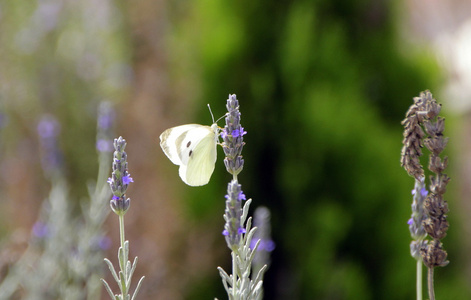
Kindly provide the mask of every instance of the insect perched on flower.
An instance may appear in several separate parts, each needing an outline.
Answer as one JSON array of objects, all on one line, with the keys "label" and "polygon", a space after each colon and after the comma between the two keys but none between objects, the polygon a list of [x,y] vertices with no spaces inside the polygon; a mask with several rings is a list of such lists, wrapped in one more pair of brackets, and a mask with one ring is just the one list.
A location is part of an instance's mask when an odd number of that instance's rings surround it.
[{"label": "insect perched on flower", "polygon": [[163,151],[172,163],[179,166],[179,174],[181,178],[187,185],[194,186],[199,186],[206,185],[209,181],[215,167],[215,163],[217,159],[217,148],[219,133],[219,128],[215,122],[210,126],[195,124],[188,124],[166,129],[160,136],[160,145]]}]

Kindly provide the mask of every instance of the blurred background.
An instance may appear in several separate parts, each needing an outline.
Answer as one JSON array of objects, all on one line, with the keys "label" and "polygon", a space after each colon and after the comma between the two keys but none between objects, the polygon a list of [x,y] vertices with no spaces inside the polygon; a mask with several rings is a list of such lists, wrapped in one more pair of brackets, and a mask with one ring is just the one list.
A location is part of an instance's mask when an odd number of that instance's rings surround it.
[{"label": "blurred background", "polygon": [[251,211],[262,205],[271,210],[271,236],[276,245],[264,283],[266,299],[414,299],[415,295],[415,261],[409,254],[410,235],[407,222],[410,217],[414,181],[399,165],[403,129],[400,123],[415,96],[429,88],[440,103],[450,141],[446,153],[450,160],[448,193],[450,229],[444,243],[451,264],[435,271],[436,299],[469,299],[471,295],[471,207],[469,199],[471,186],[471,3],[465,0],[341,1],[307,0],[285,1],[194,1],[36,0],[12,1],[0,0],[0,277],[0,299],[108,299],[98,279],[105,276],[116,291],[102,258],[107,257],[115,264],[119,238],[117,217],[109,212],[109,194],[105,181],[111,174],[112,138],[123,136],[127,141],[129,170],[135,182],[127,189],[132,205],[124,220],[132,257],[139,256],[135,279],[146,276],[138,299],[227,299],[216,266],[230,271],[231,257],[223,236],[225,195],[230,176],[224,169],[221,150],[210,184],[196,188],[187,186],[179,179],[177,168],[163,155],[157,137],[167,128],[187,123],[212,124],[206,104],[210,104],[216,118],[223,115],[228,94],[237,94],[245,130],[244,171],[238,176],[245,194],[253,200]]}]

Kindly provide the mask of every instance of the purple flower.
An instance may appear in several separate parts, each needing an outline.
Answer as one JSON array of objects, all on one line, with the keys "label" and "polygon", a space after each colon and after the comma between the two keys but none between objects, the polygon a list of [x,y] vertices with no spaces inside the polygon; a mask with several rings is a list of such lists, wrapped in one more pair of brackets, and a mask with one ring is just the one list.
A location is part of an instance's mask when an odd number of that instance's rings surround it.
[{"label": "purple flower", "polygon": [[244,229],[241,224],[242,210],[241,197],[246,198],[241,189],[241,185],[236,180],[232,180],[228,185],[228,192],[226,196],[226,207],[224,217],[226,221],[224,228],[223,235],[225,236],[226,242],[229,248],[238,247],[239,242],[242,234],[246,233],[245,227]]},{"label": "purple flower", "polygon": [[98,245],[101,250],[107,250],[110,248],[112,241],[111,243],[111,239],[107,236],[103,236],[98,239]]},{"label": "purple flower", "polygon": [[41,163],[44,171],[47,175],[52,176],[57,175],[61,169],[62,165],[62,154],[58,146],[57,139],[60,132],[60,125],[58,121],[51,115],[44,115],[38,123],[37,130],[41,147]]},{"label": "purple flower", "polygon": [[260,269],[264,265],[268,265],[270,262],[270,256],[269,252],[273,251],[275,247],[275,244],[271,238],[270,212],[268,208],[261,206],[256,209],[254,213],[254,226],[257,228],[253,237],[250,244],[250,248],[254,250],[258,241],[260,241],[254,257],[253,266],[255,270]]},{"label": "purple flower", "polygon": [[44,139],[51,138],[56,138],[58,135],[60,131],[60,126],[57,120],[53,117],[49,115],[45,115],[39,122],[37,128],[38,133],[40,137]]},{"label": "purple flower", "polygon": [[421,189],[421,193],[422,197],[426,197],[428,194],[428,192],[426,188],[425,187]]},{"label": "purple flower", "polygon": [[242,227],[239,227],[238,232],[238,234],[245,234],[246,233],[246,229]]},{"label": "purple flower", "polygon": [[50,232],[49,227],[48,225],[40,221],[38,221],[33,225],[32,232],[35,236],[39,238],[43,238],[49,235]]},{"label": "purple flower", "polygon": [[232,137],[234,138],[245,135],[248,132],[244,131],[243,127],[240,127],[240,129],[236,129],[232,131]]},{"label": "purple flower", "polygon": [[425,178],[423,176],[415,180],[415,186],[413,192],[413,201],[411,206],[412,210],[411,218],[407,222],[413,240],[411,244],[411,255],[416,259],[421,259],[420,251],[419,251],[422,244],[421,240],[422,241],[427,235],[424,228],[422,224],[425,219],[424,208],[424,201],[428,193],[424,182]]},{"label": "purple flower", "polygon": [[132,182],[134,182],[132,178],[131,179],[130,175],[125,175],[127,176],[123,176],[122,181],[123,179],[123,183],[127,185]]},{"label": "purple flower", "polygon": [[113,126],[115,117],[115,113],[112,107],[110,102],[106,101],[101,103],[100,103],[98,116],[97,121],[98,128],[105,130],[109,129]]},{"label": "purple flower", "polygon": [[98,110],[97,125],[97,134],[96,149],[100,152],[109,152],[113,151],[112,133],[115,117],[115,113],[111,103],[108,101],[104,101],[100,103]]},{"label": "purple flower", "polygon": [[112,176],[108,180],[111,190],[113,194],[113,198],[110,201],[110,205],[112,209],[116,214],[120,215],[124,215],[128,209],[130,205],[130,199],[125,196],[126,191],[128,186],[133,180],[128,172],[127,165],[127,155],[124,150],[126,146],[126,141],[122,137],[118,137],[120,138],[114,140],[114,145],[115,149],[112,168]]},{"label": "purple flower", "polygon": [[113,145],[111,141],[110,140],[102,139],[98,139],[96,143],[96,149],[100,152],[111,152],[113,149]]},{"label": "purple flower", "polygon": [[253,238],[251,242],[250,248],[253,249],[258,241],[260,240],[259,247],[258,245],[257,251],[263,251],[272,252],[275,248],[275,244],[271,239],[269,240],[259,239]]},{"label": "purple flower", "polygon": [[222,144],[225,155],[224,163],[228,172],[233,175],[236,176],[242,171],[244,162],[241,153],[244,145],[243,136],[247,133],[240,124],[241,116],[239,109],[239,104],[235,94],[232,94],[227,101],[226,107],[228,111],[225,118],[226,124],[221,133],[221,136],[223,140]]}]

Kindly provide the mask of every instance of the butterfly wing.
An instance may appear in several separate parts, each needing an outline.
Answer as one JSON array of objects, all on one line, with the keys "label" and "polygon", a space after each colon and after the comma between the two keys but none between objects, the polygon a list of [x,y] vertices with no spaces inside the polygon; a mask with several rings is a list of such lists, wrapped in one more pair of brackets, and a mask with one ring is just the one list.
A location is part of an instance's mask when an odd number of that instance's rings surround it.
[{"label": "butterfly wing", "polygon": [[185,183],[192,186],[200,186],[208,183],[215,167],[215,163],[217,159],[217,133],[212,132],[199,141],[192,153],[185,168],[185,164],[181,166],[179,172],[180,176]]},{"label": "butterfly wing", "polygon": [[163,151],[166,155],[174,164],[179,165],[183,164],[180,152],[186,150],[182,146],[182,138],[188,136],[188,132],[193,129],[196,129],[204,126],[196,124],[188,124],[166,129],[160,136],[160,145]]},{"label": "butterfly wing", "polygon": [[198,186],[207,184],[212,174],[217,156],[216,145],[217,147],[217,137],[218,129],[216,123],[212,127],[195,124],[189,124],[168,129],[162,133],[160,137],[162,149],[169,159],[175,164],[180,166],[179,170],[179,174],[182,180],[187,184],[191,186]]}]

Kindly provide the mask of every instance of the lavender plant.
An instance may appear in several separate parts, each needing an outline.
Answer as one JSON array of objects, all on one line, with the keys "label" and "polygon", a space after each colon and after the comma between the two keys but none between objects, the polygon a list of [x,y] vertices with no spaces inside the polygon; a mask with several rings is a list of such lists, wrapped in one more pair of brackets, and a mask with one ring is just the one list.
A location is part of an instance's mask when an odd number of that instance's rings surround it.
[{"label": "lavender plant", "polygon": [[[443,136],[444,126],[444,119],[438,116],[442,106],[436,102],[429,90],[421,93],[419,97],[414,97],[414,103],[409,109],[403,122],[404,130],[403,146],[401,157],[401,164],[409,174],[415,178],[414,201],[412,205],[412,217],[408,222],[412,236],[414,240],[411,244],[411,255],[418,260],[417,271],[417,299],[421,299],[421,260],[428,269],[428,293],[431,300],[435,300],[433,276],[434,268],[438,266],[445,266],[449,263],[446,259],[447,253],[443,248],[441,241],[445,236],[449,225],[447,219],[448,205],[443,196],[450,178],[443,173],[447,166],[447,156],[442,160],[440,155],[449,140]],[[431,152],[429,162],[428,169],[434,173],[430,178],[430,194],[425,190],[425,179],[423,167],[420,163],[423,145]],[[432,240],[424,240],[428,233]]]},{"label": "lavender plant", "polygon": [[[32,229],[32,234],[28,247],[19,260],[11,267],[7,276],[0,285],[0,299],[16,299],[18,295],[22,295],[22,299],[101,299],[99,280],[102,269],[99,262],[103,259],[103,252],[108,246],[108,240],[103,231],[102,225],[109,211],[104,203],[109,197],[110,191],[106,181],[107,173],[102,170],[109,170],[109,153],[102,148],[97,147],[99,154],[99,172],[97,180],[88,184],[90,200],[82,202],[82,217],[77,218],[72,215],[69,202],[72,197],[69,193],[63,172],[62,157],[57,141],[60,131],[59,122],[51,115],[45,115],[39,122],[37,127],[41,148],[41,162],[45,174],[51,181],[52,188],[49,196],[43,203],[37,220]],[[107,105],[108,110],[100,109],[98,119],[108,118],[109,123],[98,122],[97,135],[97,140],[106,140],[110,143],[113,122],[111,106]]]},{"label": "lavender plant", "polygon": [[120,246],[118,251],[119,271],[117,274],[112,263],[109,259],[104,258],[112,274],[120,289],[120,294],[114,295],[108,283],[103,279],[101,279],[111,299],[127,300],[132,299],[136,299],[137,294],[142,284],[144,276],[139,280],[132,296],[130,296],[131,284],[131,279],[137,265],[138,258],[136,256],[133,263],[128,260],[129,254],[129,241],[125,241],[124,220],[124,216],[130,206],[130,199],[126,197],[126,191],[129,185],[133,180],[128,172],[127,155],[125,151],[126,143],[125,139],[121,137],[114,140],[114,147],[115,149],[112,168],[112,175],[108,181],[113,195],[110,204],[112,211],[117,214],[119,219],[120,239]]},{"label": "lavender plant", "polygon": [[256,243],[259,242],[256,253],[252,262],[252,273],[257,274],[266,264],[267,268],[270,264],[270,253],[275,249],[275,244],[271,237],[270,210],[264,206],[260,206],[255,209],[254,214],[254,225],[257,230],[254,235],[251,244],[251,249],[255,248]]},{"label": "lavender plant", "polygon": [[263,294],[263,276],[267,268],[267,264],[259,270],[254,279],[251,268],[260,240],[255,245],[251,245],[256,229],[251,227],[252,217],[247,218],[251,199],[247,200],[243,206],[241,202],[247,199],[238,181],[238,174],[242,171],[244,162],[241,154],[244,144],[243,137],[246,133],[240,123],[241,115],[239,109],[239,104],[235,94],[230,95],[226,105],[228,112],[225,119],[226,124],[221,134],[223,141],[222,145],[225,155],[224,163],[228,172],[234,176],[229,184],[226,197],[226,205],[224,217],[225,223],[223,233],[228,247],[231,251],[232,261],[232,274],[230,275],[220,267],[218,267],[222,280],[224,286],[230,300],[250,300],[261,299]]}]

